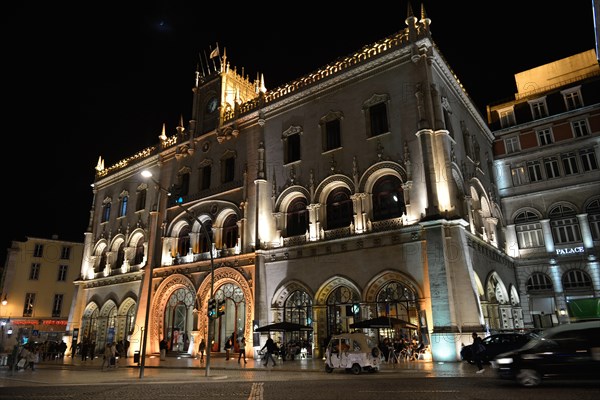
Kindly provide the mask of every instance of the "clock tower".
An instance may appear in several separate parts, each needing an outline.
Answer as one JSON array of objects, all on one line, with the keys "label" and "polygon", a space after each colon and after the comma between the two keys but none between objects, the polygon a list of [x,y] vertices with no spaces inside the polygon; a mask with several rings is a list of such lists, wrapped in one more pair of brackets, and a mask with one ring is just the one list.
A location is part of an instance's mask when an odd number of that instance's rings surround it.
[{"label": "clock tower", "polygon": [[223,129],[233,125],[241,104],[258,97],[265,85],[258,81],[250,82],[249,77],[244,75],[244,68],[240,76],[235,67],[231,68],[227,58],[225,49],[222,57],[217,50],[216,62],[201,71],[196,71],[196,85],[193,89],[194,96],[192,122],[194,137],[198,137],[217,130],[217,136],[227,135],[231,128]]}]

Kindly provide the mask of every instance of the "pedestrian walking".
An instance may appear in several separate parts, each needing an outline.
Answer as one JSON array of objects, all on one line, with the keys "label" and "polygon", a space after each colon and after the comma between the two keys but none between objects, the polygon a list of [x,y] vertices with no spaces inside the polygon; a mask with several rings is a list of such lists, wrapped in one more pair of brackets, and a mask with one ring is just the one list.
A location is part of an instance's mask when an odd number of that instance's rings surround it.
[{"label": "pedestrian walking", "polygon": [[486,350],[485,346],[480,338],[476,332],[472,332],[473,343],[471,347],[473,356],[473,357],[478,369],[477,374],[485,372],[483,366],[482,358]]},{"label": "pedestrian walking", "polygon": [[225,352],[226,350],[226,358],[224,359],[229,360],[230,358],[230,353],[231,349],[233,346],[233,341],[231,337],[228,337],[226,342],[224,346]]},{"label": "pedestrian walking", "polygon": [[167,341],[163,338],[159,343],[160,356],[160,360],[162,361],[166,360],[166,356],[168,345]]},{"label": "pedestrian walking", "polygon": [[105,364],[109,369],[111,366],[111,360],[114,355],[113,354],[113,349],[110,342],[105,345],[103,356],[103,361],[101,366],[101,370],[105,370],[104,369]]},{"label": "pedestrian walking", "polygon": [[242,358],[243,358],[245,364],[247,363],[246,356],[246,352],[245,348],[246,346],[246,342],[245,337],[242,337],[239,343],[239,353],[238,362],[239,364]]},{"label": "pedestrian walking", "polygon": [[277,349],[277,347],[270,335],[269,336],[265,344],[261,349],[261,351],[262,351],[266,350],[265,359],[263,363],[264,366],[268,366],[267,365],[270,359],[272,362],[273,366],[277,366],[275,360],[273,356]]}]

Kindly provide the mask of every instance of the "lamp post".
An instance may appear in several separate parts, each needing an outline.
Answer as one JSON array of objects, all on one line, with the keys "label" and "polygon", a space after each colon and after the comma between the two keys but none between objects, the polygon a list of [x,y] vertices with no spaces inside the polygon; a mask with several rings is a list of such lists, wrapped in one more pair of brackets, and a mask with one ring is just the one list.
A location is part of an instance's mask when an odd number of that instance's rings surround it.
[{"label": "lamp post", "polygon": [[[145,315],[144,325],[141,329],[141,334],[142,344],[140,356],[140,365],[139,378],[142,379],[144,375],[146,355],[146,351],[148,336],[149,317],[151,312],[152,290],[152,279],[154,262],[156,246],[156,242],[151,237],[152,246],[149,250],[149,256],[147,260],[147,271],[148,275],[147,294],[147,299]],[[153,216],[151,230],[155,236],[158,229],[158,223],[160,208],[161,195],[160,186],[156,183],[159,189],[157,199],[157,208],[155,212],[156,216]],[[153,214],[152,209],[149,213]]]},{"label": "lamp post", "polygon": [[[212,238],[205,225],[189,208],[177,202],[177,205],[198,222],[209,246],[211,283],[210,284],[210,299],[214,299],[214,267],[213,244]],[[210,376],[211,360],[211,350],[214,338],[214,328],[215,318],[208,316],[209,321],[208,334],[208,341],[206,359],[205,376]],[[161,186],[159,182],[154,179],[151,172],[147,170],[145,170],[140,173],[144,178],[149,179],[156,185],[159,191],[164,191],[169,197],[172,194],[166,189]],[[146,325],[147,327],[149,310],[147,310],[146,319]],[[141,375],[143,368],[140,372]]]}]

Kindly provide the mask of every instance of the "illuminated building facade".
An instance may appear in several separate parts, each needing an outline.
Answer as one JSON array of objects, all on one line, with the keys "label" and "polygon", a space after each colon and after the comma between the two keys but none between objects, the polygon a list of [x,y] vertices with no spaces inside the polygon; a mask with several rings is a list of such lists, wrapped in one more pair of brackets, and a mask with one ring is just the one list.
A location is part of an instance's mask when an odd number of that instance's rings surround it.
[{"label": "illuminated building facade", "polygon": [[[385,314],[419,327],[415,330],[400,327],[383,335],[416,335],[431,344],[433,360],[458,360],[461,341],[468,342],[472,331],[523,329],[523,318],[513,261],[504,254],[504,227],[493,176],[492,133],[434,43],[424,9],[417,18],[409,7],[406,26],[399,32],[341,58],[308,75],[269,91],[261,74],[254,82],[241,74],[217,48],[211,55],[216,68],[197,72],[190,121],[181,122],[171,136],[164,127],[158,143],[106,169],[101,158],[98,163],[89,228],[85,235],[85,255],[69,329],[77,329],[102,344],[111,328],[115,339],[130,338],[130,353],[139,349],[145,314],[150,311],[148,353],[158,353],[159,340],[166,338],[172,348],[194,355],[201,337],[207,337],[207,306],[211,291],[210,254],[214,257],[214,290],[217,301],[225,303],[225,313],[216,321],[213,351],[222,351],[225,340],[233,332],[246,337],[249,348],[265,340],[252,328],[283,320],[310,326],[313,330],[286,334],[286,339],[304,340],[309,352],[319,357],[324,340],[333,333],[351,330],[350,324]],[[201,231],[198,219],[212,231],[212,247]],[[149,170],[156,181],[145,181],[140,172]],[[146,304],[148,286],[152,291],[151,304]]]},{"label": "illuminated building facade", "polygon": [[568,301],[573,298],[600,297],[600,273],[597,259],[600,246],[600,69],[594,49],[514,75],[518,91],[514,100],[488,106],[488,121],[494,132],[494,160],[502,208],[506,219],[506,253],[515,259],[521,301],[527,326],[542,328],[569,321]]},{"label": "illuminated building facade", "polygon": [[3,271],[1,285],[0,319],[2,338],[0,345],[0,353],[4,351],[12,351],[13,346],[18,343],[31,342],[42,343],[48,341],[60,342],[66,334],[67,323],[75,289],[73,282],[78,278],[83,254],[83,243],[79,243],[60,240],[56,237],[49,239],[27,237],[25,241],[11,241]]}]

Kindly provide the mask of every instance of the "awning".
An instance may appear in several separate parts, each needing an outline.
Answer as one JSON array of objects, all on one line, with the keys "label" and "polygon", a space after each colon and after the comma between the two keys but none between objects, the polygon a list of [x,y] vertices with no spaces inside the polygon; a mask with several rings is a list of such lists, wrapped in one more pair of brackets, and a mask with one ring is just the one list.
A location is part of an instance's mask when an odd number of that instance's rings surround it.
[{"label": "awning", "polygon": [[350,328],[360,329],[363,328],[379,329],[384,328],[396,328],[417,329],[417,326],[404,320],[392,317],[382,316],[375,318],[357,322],[350,325]]},{"label": "awning", "polygon": [[312,327],[290,322],[284,322],[280,322],[267,325],[258,328],[253,331],[256,332],[293,332],[308,331],[312,331],[313,329]]}]

